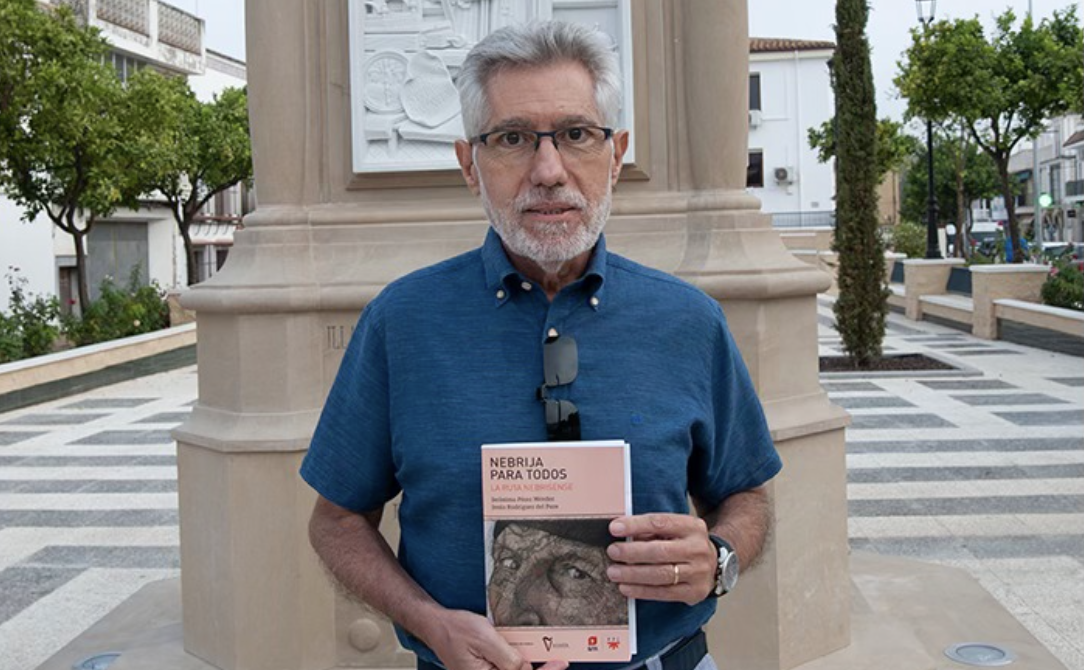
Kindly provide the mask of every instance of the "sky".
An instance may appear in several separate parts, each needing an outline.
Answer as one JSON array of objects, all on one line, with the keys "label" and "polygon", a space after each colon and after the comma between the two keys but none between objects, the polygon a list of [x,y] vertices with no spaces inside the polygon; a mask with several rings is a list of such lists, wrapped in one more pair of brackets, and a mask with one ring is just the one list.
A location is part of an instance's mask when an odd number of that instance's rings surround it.
[{"label": "sky", "polygon": [[[879,116],[901,119],[905,110],[905,102],[899,98],[892,83],[900,56],[910,43],[909,30],[918,24],[915,0],[870,0],[871,11],[867,29],[870,44]],[[833,24],[835,0],[749,0],[750,36],[824,40],[834,40]],[[166,0],[171,4],[204,18],[206,22],[206,41],[208,48],[245,61],[244,0]],[[995,16],[1011,6],[1021,19],[1028,12],[1029,4],[1037,19],[1051,16],[1054,10],[1066,8],[1078,0],[939,0],[936,4],[936,19],[970,18],[978,16],[989,32]]]}]

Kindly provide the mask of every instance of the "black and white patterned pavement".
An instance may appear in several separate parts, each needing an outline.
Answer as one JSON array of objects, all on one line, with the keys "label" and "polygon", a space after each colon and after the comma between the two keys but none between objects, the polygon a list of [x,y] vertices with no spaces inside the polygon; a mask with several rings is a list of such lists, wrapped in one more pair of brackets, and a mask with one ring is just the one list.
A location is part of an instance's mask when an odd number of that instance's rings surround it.
[{"label": "black and white patterned pavement", "polygon": [[[989,342],[934,324],[911,322],[893,313],[885,347],[891,351],[933,353],[967,367],[959,374],[822,379],[833,401],[849,410],[855,418],[847,433],[851,546],[856,549],[931,561],[966,569],[1071,670],[1084,670],[1084,360],[1012,344]],[[0,415],[0,670],[27,670],[37,666],[146,583],[179,574],[175,449],[168,432],[185,418],[197,394],[195,369],[191,366]],[[839,353],[830,304],[823,298],[819,307],[821,354]]]}]

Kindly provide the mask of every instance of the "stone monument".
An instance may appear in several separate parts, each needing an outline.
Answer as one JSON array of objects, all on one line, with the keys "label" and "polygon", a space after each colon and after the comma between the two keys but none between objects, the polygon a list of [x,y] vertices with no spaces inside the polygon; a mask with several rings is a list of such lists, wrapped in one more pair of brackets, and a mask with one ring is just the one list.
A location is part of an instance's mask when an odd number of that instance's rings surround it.
[{"label": "stone monument", "polygon": [[[612,37],[627,71],[625,122],[635,142],[615,198],[608,239],[613,250],[688,279],[721,301],[765,408],[786,468],[771,486],[776,530],[763,561],[725,601],[709,628],[714,647],[733,667],[782,670],[848,645],[850,615],[842,410],[832,406],[818,384],[815,298],[829,277],[788,253],[754,197],[746,194],[748,37],[746,0],[620,1],[583,3],[573,0],[249,0],[247,10],[249,94],[259,207],[247,217],[224,271],[187,293],[183,304],[198,313],[199,400],[178,438],[184,646],[187,653],[223,670],[412,666],[413,657],[399,650],[388,622],[335,591],[308,545],[306,526],[314,495],[296,474],[355,320],[365,304],[396,276],[479,245],[487,224],[454,167],[450,142],[462,134],[452,83],[464,54],[481,35],[509,22],[554,16],[596,25]],[[395,539],[394,514],[385,514],[386,532]]]}]

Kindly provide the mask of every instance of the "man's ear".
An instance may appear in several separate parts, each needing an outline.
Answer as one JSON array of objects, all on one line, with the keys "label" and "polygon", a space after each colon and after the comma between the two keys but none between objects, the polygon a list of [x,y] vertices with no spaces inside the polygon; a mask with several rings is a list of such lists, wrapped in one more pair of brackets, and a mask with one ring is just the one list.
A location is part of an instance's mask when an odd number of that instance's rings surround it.
[{"label": "man's ear", "polygon": [[614,149],[611,167],[611,180],[612,186],[616,186],[621,172],[623,161],[623,157],[627,150],[630,136],[628,130],[618,130],[614,132],[612,140]]},{"label": "man's ear", "polygon": [[457,140],[455,143],[455,150],[457,159],[463,176],[468,187],[475,196],[479,195],[480,191],[476,165],[473,156],[473,146],[468,142],[464,140]]}]

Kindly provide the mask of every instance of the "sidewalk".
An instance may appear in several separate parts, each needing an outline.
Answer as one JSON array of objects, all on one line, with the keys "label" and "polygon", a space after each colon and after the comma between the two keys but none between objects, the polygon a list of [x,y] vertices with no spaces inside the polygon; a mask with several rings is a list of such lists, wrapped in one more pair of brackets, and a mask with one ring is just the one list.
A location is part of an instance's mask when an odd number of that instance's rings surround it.
[{"label": "sidewalk", "polygon": [[[957,566],[969,572],[1071,670],[1084,668],[1084,360],[1012,344],[983,341],[935,324],[911,322],[893,313],[885,344],[888,351],[931,353],[969,367],[969,372],[928,377],[826,378],[822,381],[833,400],[855,415],[847,435],[851,545],[854,549]],[[183,421],[196,397],[195,367],[187,367],[0,415],[0,670],[34,669],[146,583],[178,574],[175,450],[168,431]],[[838,353],[829,302],[819,305],[821,354]]]}]

